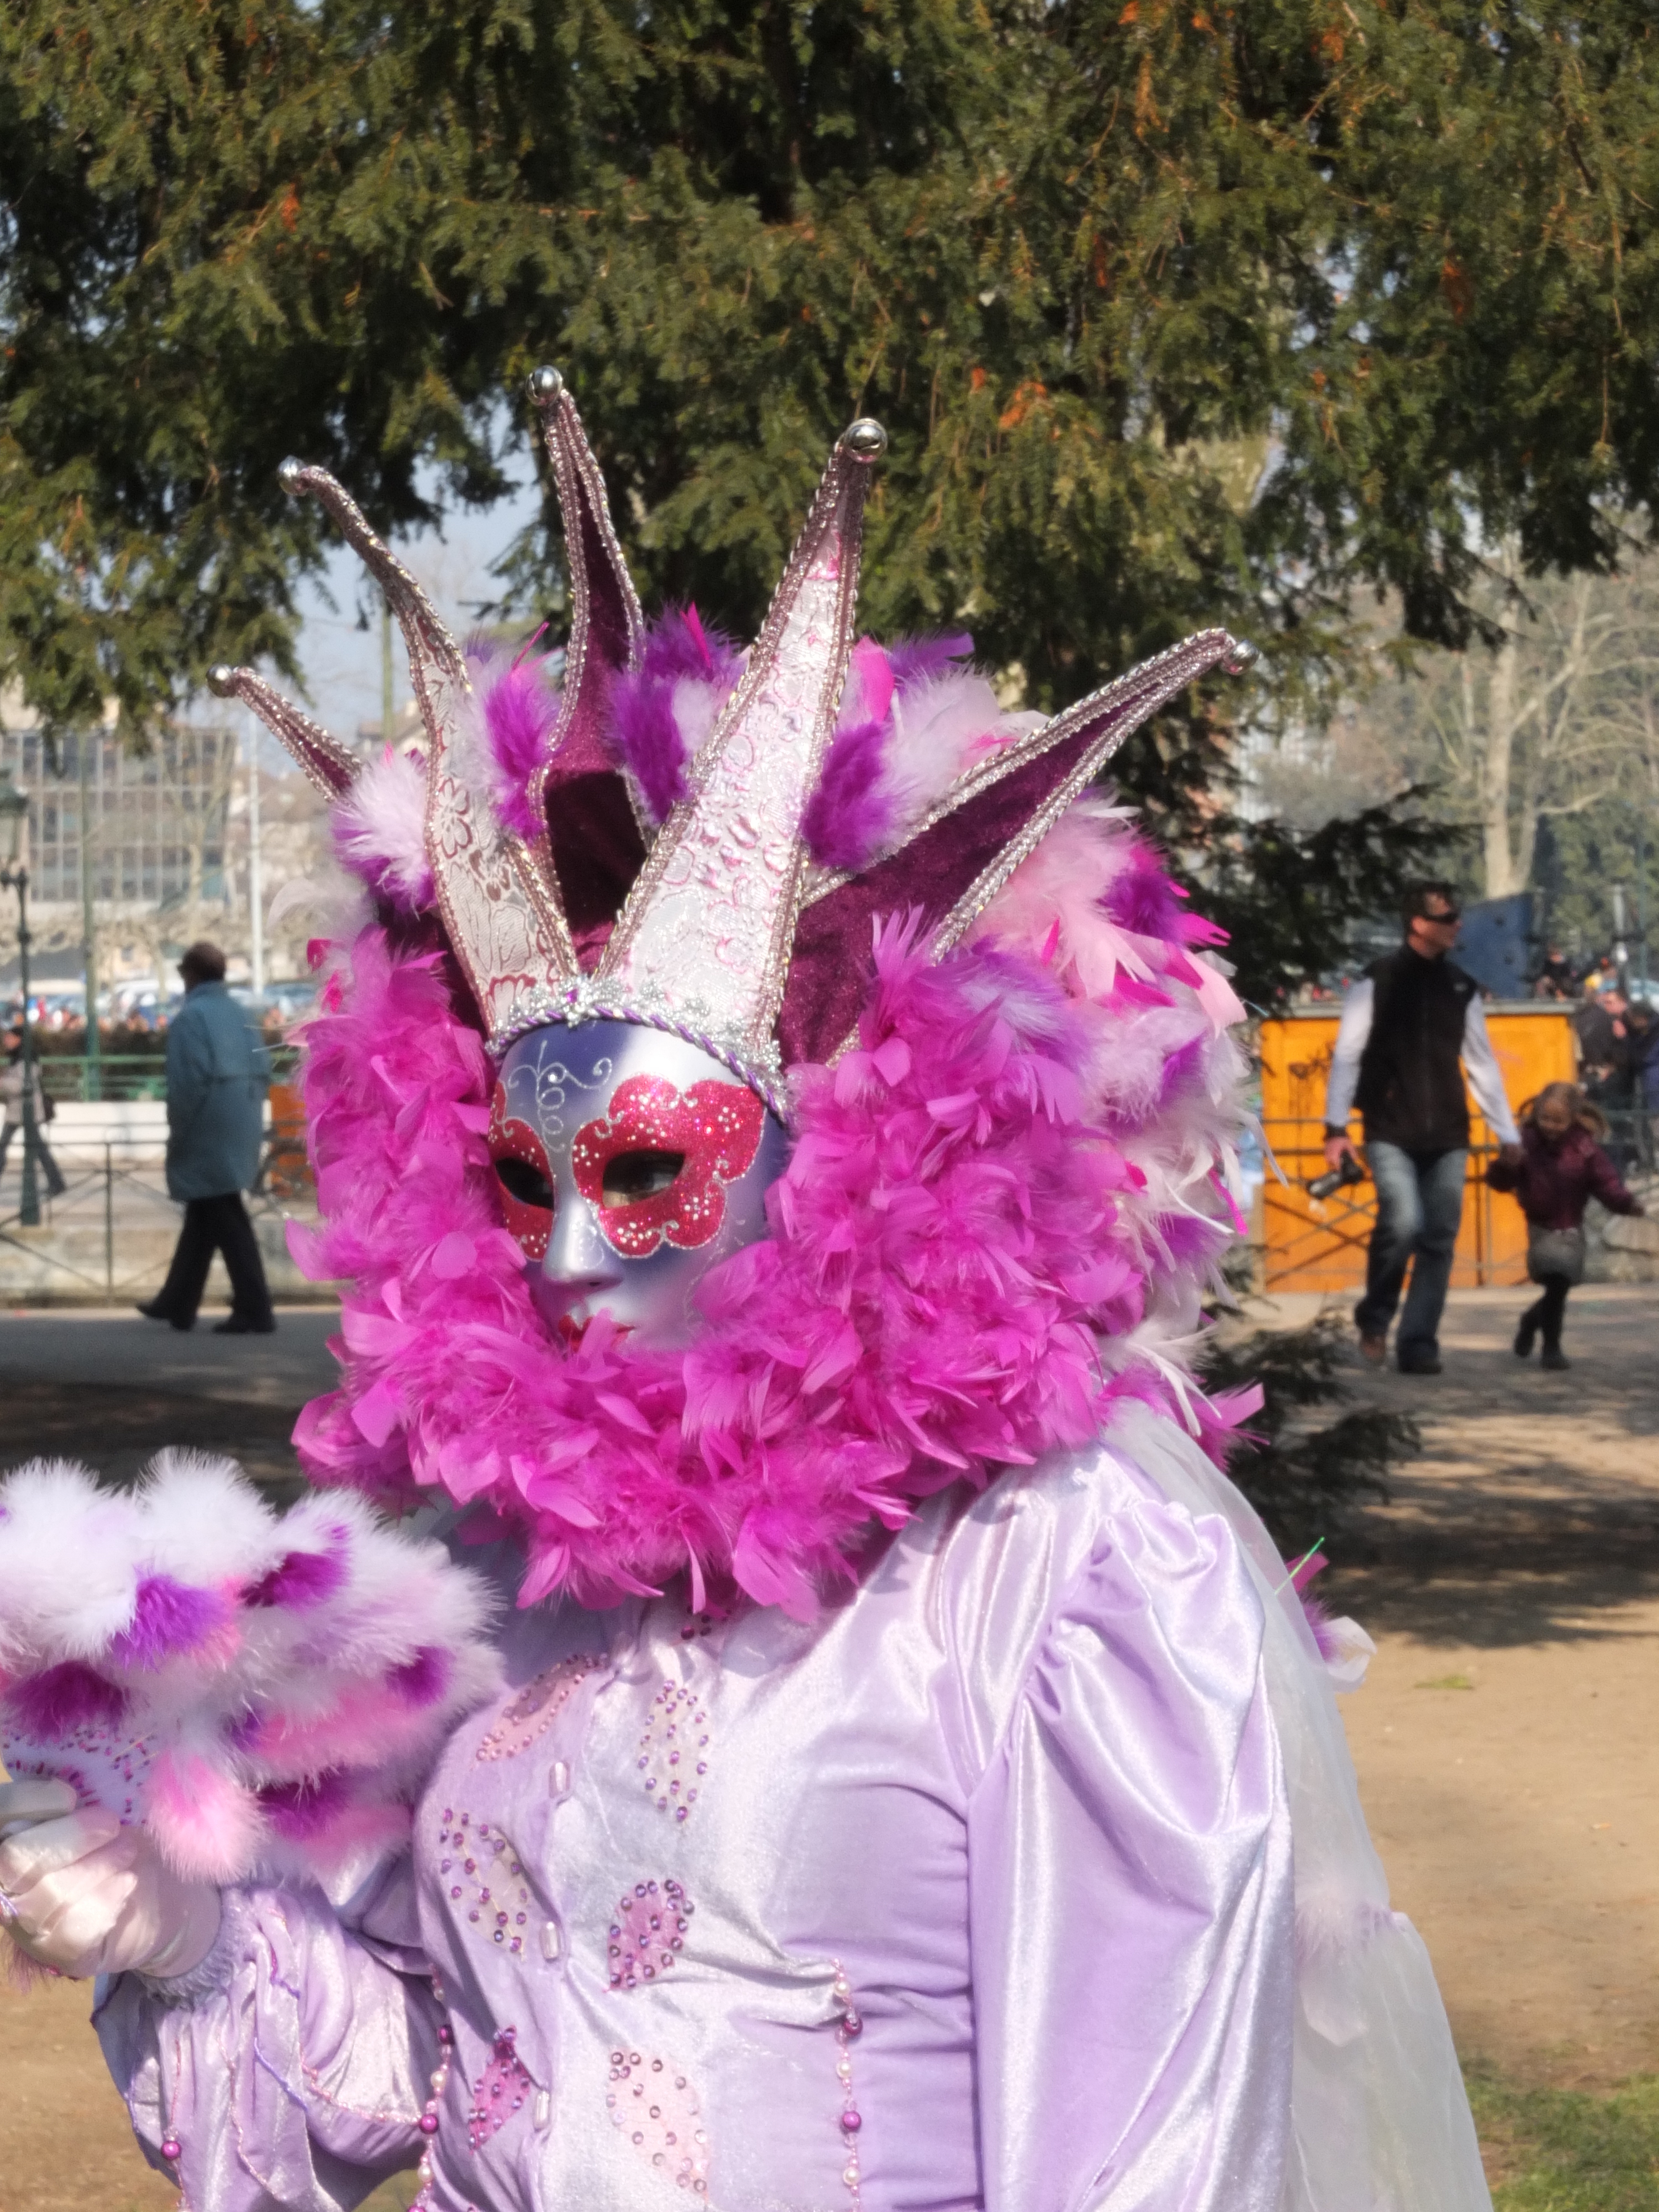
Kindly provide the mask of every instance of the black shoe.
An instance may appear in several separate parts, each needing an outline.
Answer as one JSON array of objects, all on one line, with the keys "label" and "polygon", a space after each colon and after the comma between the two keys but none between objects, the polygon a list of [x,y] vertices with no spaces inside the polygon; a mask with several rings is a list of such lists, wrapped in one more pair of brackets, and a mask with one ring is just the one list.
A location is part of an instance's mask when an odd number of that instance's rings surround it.
[{"label": "black shoe", "polygon": [[1546,1345],[1540,1355],[1540,1367],[1548,1371],[1563,1371],[1570,1369],[1571,1363],[1559,1346]]},{"label": "black shoe", "polygon": [[276,1333],[276,1323],[274,1318],[257,1322],[233,1314],[225,1320],[213,1326],[213,1334],[239,1335],[251,1334],[266,1334]]},{"label": "black shoe", "polygon": [[1523,1360],[1529,1358],[1534,1348],[1536,1333],[1536,1325],[1529,1313],[1523,1316],[1517,1328],[1513,1344],[1515,1356]]},{"label": "black shoe", "polygon": [[1414,1376],[1437,1376],[1443,1370],[1438,1353],[1429,1352],[1402,1354],[1398,1358],[1398,1368],[1401,1374]]},{"label": "black shoe", "polygon": [[137,1303],[136,1310],[145,1318],[167,1323],[179,1333],[187,1333],[194,1328],[195,1316],[185,1319],[176,1318],[156,1300]]}]

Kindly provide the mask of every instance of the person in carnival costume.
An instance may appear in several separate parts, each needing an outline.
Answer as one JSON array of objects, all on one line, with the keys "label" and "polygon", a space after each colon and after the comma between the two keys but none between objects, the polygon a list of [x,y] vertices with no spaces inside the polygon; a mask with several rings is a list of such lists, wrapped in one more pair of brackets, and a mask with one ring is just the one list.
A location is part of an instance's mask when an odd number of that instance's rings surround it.
[{"label": "person in carnival costume", "polygon": [[[1131,820],[1092,788],[1123,737],[1206,672],[1243,657],[1224,630],[1200,634],[1052,720],[1002,713],[960,638],[882,647],[854,630],[861,506],[885,435],[861,420],[839,441],[757,642],[742,654],[689,608],[644,623],[570,394],[547,369],[532,377],[566,525],[572,625],[560,683],[532,653],[460,647],[331,477],[289,462],[287,488],[322,499],[386,589],[409,643],[425,749],[362,765],[246,669],[212,680],[260,713],[334,802],[334,837],[362,908],[331,946],[303,1077],[324,1226],[295,1247],[315,1278],[344,1280],[341,1388],[302,1415],[295,1442],[319,1492],[276,1565],[236,1586],[213,1650],[276,1636],[289,1668],[335,1656],[329,1544],[382,1542],[329,1501],[422,1510],[461,1565],[416,1553],[430,1586],[500,1592],[488,1668],[463,1697],[450,1643],[384,1661],[406,1706],[447,1698],[435,1744],[371,1809],[404,1804],[410,1847],[359,1820],[351,1850],[322,1841],[374,1750],[279,1756],[266,1706],[158,1706],[153,1684],[209,1651],[178,1571],[140,1572],[126,1613],[9,1694],[48,1738],[74,1686],[83,1747],[139,1711],[190,1735],[194,1791],[149,1781],[154,1819],[83,1802],[48,1760],[0,1795],[0,1877],[17,1946],[60,1972],[100,1975],[95,2023],[143,2148],[200,2212],[346,2207],[416,2160],[429,2212],[648,2212],[678,2203],[797,2212],[1461,2212],[1488,2203],[1455,2056],[1421,1941],[1394,1911],[1364,1826],[1332,1692],[1364,1638],[1304,1609],[1259,1523],[1218,1468],[1242,1407],[1207,1402],[1184,1366],[1218,1255],[1240,1224],[1230,1186],[1241,1075],[1226,971]],[[389,1571],[353,1617],[360,1638],[400,1592]],[[227,1841],[204,1802],[254,1823]]]}]

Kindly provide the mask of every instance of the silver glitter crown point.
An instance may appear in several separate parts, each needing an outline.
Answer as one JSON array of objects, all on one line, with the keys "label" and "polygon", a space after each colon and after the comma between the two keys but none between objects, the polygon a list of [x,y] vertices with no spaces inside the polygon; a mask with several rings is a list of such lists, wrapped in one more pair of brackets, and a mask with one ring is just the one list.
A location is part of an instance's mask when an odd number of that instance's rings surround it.
[{"label": "silver glitter crown point", "polygon": [[600,961],[596,977],[609,994],[630,1002],[696,1007],[698,1030],[719,1039],[723,1053],[754,1063],[769,1055],[810,863],[801,827],[833,730],[853,641],[867,465],[886,438],[876,424],[857,424],[836,445],[738,684],[722,710],[691,771],[691,791],[665,821]]}]

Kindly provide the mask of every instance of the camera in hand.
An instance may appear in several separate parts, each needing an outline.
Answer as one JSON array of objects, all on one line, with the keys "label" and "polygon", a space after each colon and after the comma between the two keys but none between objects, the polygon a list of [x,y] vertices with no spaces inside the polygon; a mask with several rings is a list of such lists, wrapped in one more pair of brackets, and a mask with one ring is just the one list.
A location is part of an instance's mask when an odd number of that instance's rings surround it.
[{"label": "camera in hand", "polygon": [[1366,1180],[1367,1170],[1352,1152],[1345,1152],[1338,1167],[1308,1182],[1306,1188],[1310,1197],[1322,1201],[1336,1194],[1340,1189]]}]

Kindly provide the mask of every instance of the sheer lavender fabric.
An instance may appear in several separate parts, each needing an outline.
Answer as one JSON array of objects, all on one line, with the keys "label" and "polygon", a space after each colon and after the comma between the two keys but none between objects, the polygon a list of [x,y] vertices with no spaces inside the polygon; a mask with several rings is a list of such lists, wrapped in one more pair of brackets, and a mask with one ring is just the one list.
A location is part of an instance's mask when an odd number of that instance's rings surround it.
[{"label": "sheer lavender fabric", "polygon": [[456,2036],[428,2202],[447,2212],[633,2212],[698,2201],[728,2212],[1176,2212],[1474,2211],[1487,2201],[1443,2015],[1417,1939],[1390,1914],[1359,1819],[1328,1685],[1256,1558],[1247,1511],[1171,1424],[1147,1414],[1132,1442],[1006,1480],[982,1499],[935,1498],[873,1564],[857,1595],[810,1628],[758,1610],[710,1629],[664,1601],[598,1616],[568,1607],[514,1615],[505,1637],[514,1692],[457,1731],[423,1797],[414,1859],[338,1910],[316,1893],[239,1894],[208,1971],[173,1994],[126,1976],[104,1992],[98,2027],[145,2145],[178,2137],[186,2203],[217,2212],[349,2206],[421,2147],[417,2120],[444,2016]]}]

